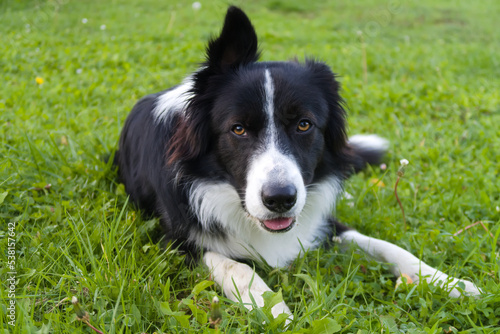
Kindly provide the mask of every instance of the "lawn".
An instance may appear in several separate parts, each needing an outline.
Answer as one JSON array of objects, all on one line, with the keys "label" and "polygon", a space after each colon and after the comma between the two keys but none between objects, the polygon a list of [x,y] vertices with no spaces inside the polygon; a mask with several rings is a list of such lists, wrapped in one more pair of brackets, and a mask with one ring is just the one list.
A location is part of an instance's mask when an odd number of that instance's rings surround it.
[{"label": "lawn", "polygon": [[[115,151],[121,128],[130,109],[140,97],[175,85],[202,61],[205,42],[220,29],[228,1],[201,2],[201,8],[193,9],[192,2],[140,0],[86,1],[62,0],[0,0],[0,228],[0,333],[95,333],[88,324],[105,333],[249,332],[340,333],[496,333],[500,332],[500,1],[485,1],[304,1],[266,0],[233,2],[247,11],[259,34],[264,61],[313,56],[328,63],[339,76],[348,108],[351,133],[378,133],[391,141],[385,169],[376,165],[350,179],[345,189],[353,197],[340,199],[335,216],[363,233],[392,242],[416,254],[431,265],[454,276],[466,278],[476,283],[485,293],[479,297],[449,298],[441,288],[427,284],[397,284],[384,265],[353,249],[342,253],[338,247],[309,251],[287,268],[272,270],[256,263],[256,270],[277,294],[266,296],[266,307],[248,312],[242,305],[226,300],[203,266],[187,268],[182,255],[159,240],[157,219],[146,220],[129,204],[123,186],[116,182],[116,172],[104,158]],[[295,315],[290,325],[269,316],[269,307],[282,296]],[[222,319],[215,325],[209,322],[212,297],[219,296]],[[410,161],[397,187],[404,215],[393,193],[400,161],[404,158]],[[78,319],[76,306],[70,300],[75,295],[89,316],[87,323]]]}]

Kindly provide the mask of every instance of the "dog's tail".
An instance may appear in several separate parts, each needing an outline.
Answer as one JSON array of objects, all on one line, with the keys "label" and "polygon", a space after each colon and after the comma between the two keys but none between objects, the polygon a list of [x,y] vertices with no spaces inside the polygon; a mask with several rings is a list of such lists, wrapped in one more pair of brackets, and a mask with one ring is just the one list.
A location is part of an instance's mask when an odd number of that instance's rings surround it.
[{"label": "dog's tail", "polygon": [[348,144],[353,161],[354,172],[358,172],[365,168],[369,164],[380,164],[382,161],[389,147],[389,141],[376,135],[354,135],[348,139]]}]

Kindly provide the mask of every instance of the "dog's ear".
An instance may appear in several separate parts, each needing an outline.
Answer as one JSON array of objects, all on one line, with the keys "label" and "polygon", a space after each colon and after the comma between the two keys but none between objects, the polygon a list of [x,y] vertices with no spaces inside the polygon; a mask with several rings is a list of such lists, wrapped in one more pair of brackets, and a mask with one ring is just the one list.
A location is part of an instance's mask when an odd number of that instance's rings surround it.
[{"label": "dog's ear", "polygon": [[[327,101],[328,111],[328,116],[324,134],[325,138],[325,146],[330,156],[331,161],[340,172],[346,177],[365,168],[367,164],[378,163],[380,162],[387,148],[387,143],[384,139],[373,136],[364,136],[358,137],[357,143],[348,141],[347,136],[347,116],[344,107],[345,103],[340,94],[341,84],[336,80],[336,76],[326,64],[308,59],[306,63],[312,70],[324,91],[324,95]],[[362,141],[372,141],[368,144]]]},{"label": "dog's ear", "polygon": [[325,141],[326,147],[334,156],[340,154],[345,148],[347,143],[346,126],[347,128],[346,113],[343,107],[344,102],[339,92],[340,90],[340,83],[336,80],[336,76],[326,64],[311,59],[307,59],[306,64],[314,75],[314,78],[318,86],[322,88],[324,96],[326,100],[328,111],[328,117],[325,129]]},{"label": "dog's ear", "polygon": [[207,57],[205,65],[217,72],[235,68],[242,65],[257,61],[259,57],[257,36],[253,27],[249,19],[243,11],[237,7],[230,6],[227,11],[223,27],[221,33],[217,38],[210,40],[206,51]]},{"label": "dog's ear", "polygon": [[167,164],[170,165],[180,162],[195,160],[207,151],[209,136],[209,126],[203,114],[197,113],[188,118],[183,116],[178,116],[173,124],[173,134],[168,142],[167,153]]},{"label": "dog's ear", "polygon": [[340,83],[336,81],[333,73],[331,73],[331,78],[326,88],[328,89],[328,104],[329,112],[327,124],[327,128],[325,134],[325,140],[327,148],[335,155],[341,151],[344,150],[347,143],[347,129],[346,113],[343,106],[344,102],[339,93]]}]

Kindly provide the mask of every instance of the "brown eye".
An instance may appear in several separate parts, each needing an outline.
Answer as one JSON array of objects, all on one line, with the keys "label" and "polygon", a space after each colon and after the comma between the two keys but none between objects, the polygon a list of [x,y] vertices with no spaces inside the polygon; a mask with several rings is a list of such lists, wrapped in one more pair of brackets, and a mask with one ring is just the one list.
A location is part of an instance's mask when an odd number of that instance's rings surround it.
[{"label": "brown eye", "polygon": [[305,132],[309,130],[311,126],[311,123],[307,120],[302,120],[298,123],[297,130],[299,132]]},{"label": "brown eye", "polygon": [[232,132],[239,136],[244,136],[246,133],[246,131],[244,127],[240,124],[237,124],[232,127]]}]

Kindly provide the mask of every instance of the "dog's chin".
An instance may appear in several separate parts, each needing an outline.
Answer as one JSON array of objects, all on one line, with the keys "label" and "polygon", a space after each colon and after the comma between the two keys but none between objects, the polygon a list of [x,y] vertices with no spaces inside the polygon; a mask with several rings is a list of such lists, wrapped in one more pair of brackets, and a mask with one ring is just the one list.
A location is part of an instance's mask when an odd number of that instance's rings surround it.
[{"label": "dog's chin", "polygon": [[293,217],[280,217],[276,218],[263,220],[258,220],[260,224],[261,227],[265,230],[272,233],[282,233],[286,232],[290,230],[294,227],[295,223],[295,218]]}]

